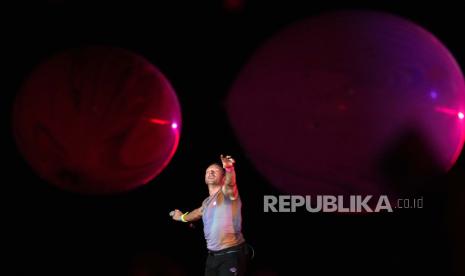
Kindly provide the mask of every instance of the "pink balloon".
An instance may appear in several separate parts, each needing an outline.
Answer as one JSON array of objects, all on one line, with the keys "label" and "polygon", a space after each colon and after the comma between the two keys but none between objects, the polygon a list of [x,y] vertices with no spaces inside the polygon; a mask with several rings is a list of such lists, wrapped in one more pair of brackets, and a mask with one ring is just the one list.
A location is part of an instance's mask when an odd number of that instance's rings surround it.
[{"label": "pink balloon", "polygon": [[[338,194],[343,193],[368,194],[386,191],[386,178],[380,171],[380,161],[406,137],[413,136],[424,144],[425,156],[433,157],[440,171],[448,171],[458,158],[464,144],[464,128],[463,113],[465,109],[465,88],[463,75],[452,55],[440,41],[430,33],[412,22],[389,14],[365,11],[348,11],[330,13],[300,21],[278,32],[260,47],[241,71],[230,91],[227,101],[229,117],[234,130],[252,162],[265,177],[280,190],[297,194]],[[425,160],[416,160],[418,166]]]}]

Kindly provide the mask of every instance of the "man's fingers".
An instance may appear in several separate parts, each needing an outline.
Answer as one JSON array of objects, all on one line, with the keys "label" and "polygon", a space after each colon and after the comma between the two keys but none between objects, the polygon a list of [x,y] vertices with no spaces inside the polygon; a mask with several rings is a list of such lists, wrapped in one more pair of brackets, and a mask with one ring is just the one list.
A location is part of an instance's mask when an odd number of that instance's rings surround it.
[{"label": "man's fingers", "polygon": [[168,214],[172,217],[178,212],[180,211],[177,209],[176,209],[172,211]]},{"label": "man's fingers", "polygon": [[225,161],[231,161],[229,162],[235,163],[235,160],[229,155],[223,156],[223,154],[221,154],[220,157],[223,163]]}]

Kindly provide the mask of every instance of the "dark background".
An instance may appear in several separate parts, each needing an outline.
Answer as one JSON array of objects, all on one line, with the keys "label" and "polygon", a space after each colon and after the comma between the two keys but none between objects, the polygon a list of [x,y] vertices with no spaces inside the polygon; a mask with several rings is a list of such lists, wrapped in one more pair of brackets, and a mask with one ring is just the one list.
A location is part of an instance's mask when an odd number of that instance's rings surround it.
[{"label": "dark background", "polygon": [[[256,249],[250,270],[257,275],[420,275],[428,273],[435,275],[463,275],[464,247],[464,206],[465,162],[463,153],[451,172],[431,180],[438,187],[429,195],[433,200],[425,201],[425,208],[388,214],[361,215],[313,214],[302,212],[292,214],[263,212],[263,195],[279,193],[254,169],[231,129],[225,112],[224,103],[228,90],[241,68],[256,48],[273,33],[296,20],[330,10],[364,8],[391,12],[412,20],[430,31],[447,46],[463,70],[465,65],[465,9],[442,1],[429,4],[420,3],[407,6],[404,1],[331,2],[326,4],[314,2],[305,4],[291,1],[244,1],[241,8],[229,10],[223,1],[172,1],[168,4],[149,4],[127,1],[121,3],[82,1],[39,1],[34,4],[21,3],[6,10],[7,16],[3,38],[4,86],[1,103],[4,154],[3,201],[6,205],[3,225],[7,266],[0,268],[8,275],[201,275],[204,267],[205,247],[201,222],[192,228],[185,224],[172,222],[167,213],[175,208],[185,211],[197,208],[208,194],[203,178],[205,168],[223,153],[233,155],[237,162],[238,183],[243,203],[243,231],[247,240]],[[178,95],[182,109],[183,125],[179,147],[168,167],[149,184],[128,193],[112,196],[83,196],[59,190],[38,178],[18,152],[11,131],[11,110],[15,96],[24,78],[45,58],[63,49],[90,44],[122,47],[144,56],[167,76]]]}]

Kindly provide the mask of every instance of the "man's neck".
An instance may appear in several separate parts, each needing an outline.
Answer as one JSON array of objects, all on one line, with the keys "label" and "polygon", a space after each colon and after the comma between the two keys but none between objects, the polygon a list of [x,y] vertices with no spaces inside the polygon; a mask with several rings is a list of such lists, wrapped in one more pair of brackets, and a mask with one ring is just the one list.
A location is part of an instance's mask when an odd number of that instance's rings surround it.
[{"label": "man's neck", "polygon": [[219,191],[220,188],[221,190],[221,185],[211,184],[209,186],[208,184],[209,194],[211,196],[215,194]]}]

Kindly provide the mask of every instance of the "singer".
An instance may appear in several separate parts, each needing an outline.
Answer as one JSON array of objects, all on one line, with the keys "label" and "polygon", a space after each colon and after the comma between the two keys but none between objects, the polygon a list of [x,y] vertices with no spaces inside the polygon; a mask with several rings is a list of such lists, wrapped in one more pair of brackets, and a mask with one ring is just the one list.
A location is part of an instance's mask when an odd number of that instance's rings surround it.
[{"label": "singer", "polygon": [[171,212],[172,219],[176,221],[189,222],[203,219],[204,231],[208,252],[206,263],[205,272],[205,276],[222,275],[244,275],[248,257],[248,249],[241,231],[241,225],[242,221],[241,212],[241,201],[236,183],[236,174],[234,168],[235,160],[230,156],[223,157],[223,154],[220,157],[222,164],[214,163],[206,168],[205,181],[209,191],[209,196],[205,199],[200,207],[190,212],[183,213],[177,209]]}]

